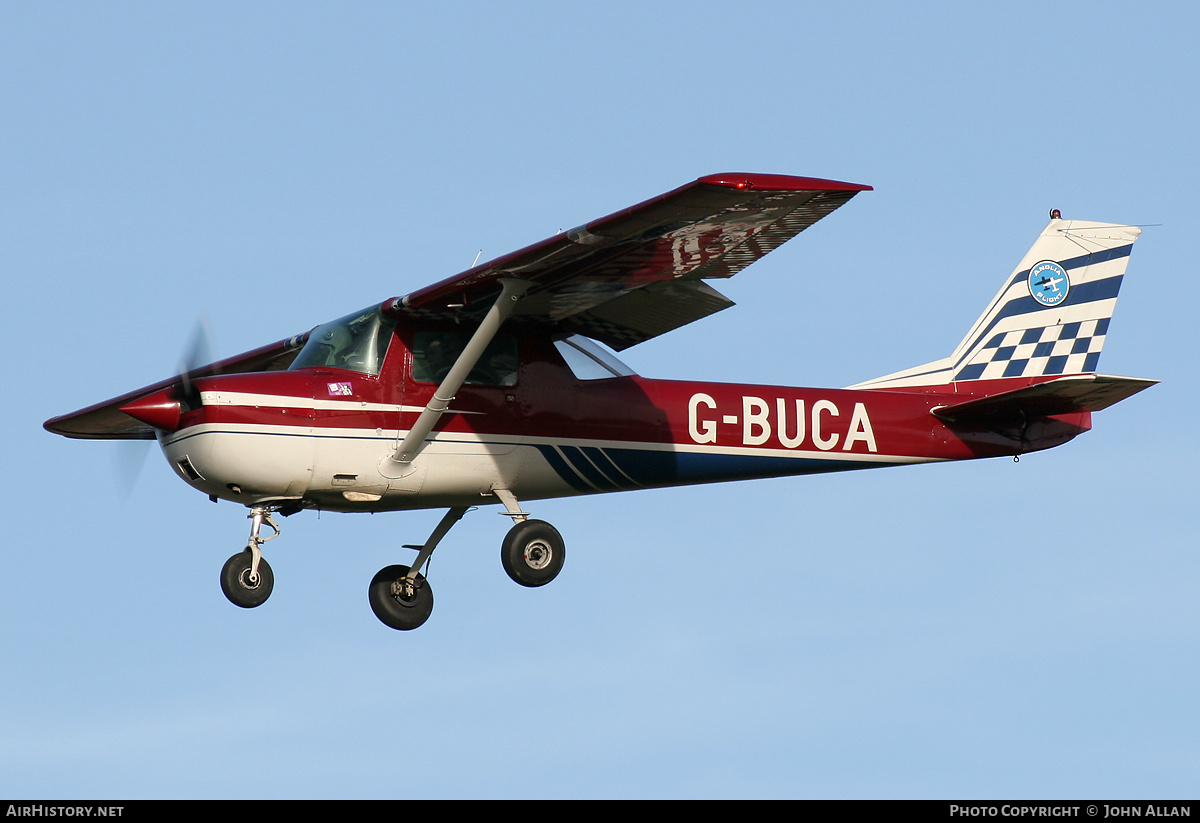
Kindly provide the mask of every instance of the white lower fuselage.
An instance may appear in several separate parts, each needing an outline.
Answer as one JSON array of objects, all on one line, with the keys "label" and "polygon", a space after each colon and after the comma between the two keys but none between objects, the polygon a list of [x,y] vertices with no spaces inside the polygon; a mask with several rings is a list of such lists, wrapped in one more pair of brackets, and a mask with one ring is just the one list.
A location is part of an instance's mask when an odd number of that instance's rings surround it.
[{"label": "white lower fuselage", "polygon": [[403,394],[377,379],[325,372],[231,375],[201,380],[203,407],[186,413],[179,430],[159,436],[163,451],[178,476],[207,495],[251,505],[272,500],[294,500],[307,507],[339,511],[376,511],[465,506],[498,502],[492,490],[505,489],[521,500],[721,481],[804,474],[1018,453],[1059,443],[1088,428],[1085,419],[1059,424],[1039,442],[1019,442],[1001,432],[952,428],[929,412],[948,398],[932,391],[872,391],[828,390],[648,380],[634,376],[591,381],[576,380],[566,368],[535,360],[529,366],[543,371],[527,384],[537,389],[464,387],[412,463],[396,462],[396,448],[423,407],[405,400],[425,401],[433,389],[408,383]]}]

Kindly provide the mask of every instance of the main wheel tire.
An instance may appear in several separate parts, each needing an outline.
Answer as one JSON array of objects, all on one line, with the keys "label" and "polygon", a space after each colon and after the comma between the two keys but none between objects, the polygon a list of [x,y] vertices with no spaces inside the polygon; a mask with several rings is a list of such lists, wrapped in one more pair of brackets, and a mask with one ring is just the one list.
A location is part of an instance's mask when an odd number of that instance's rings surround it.
[{"label": "main wheel tire", "polygon": [[371,581],[368,592],[369,602],[376,617],[388,627],[399,630],[410,630],[420,627],[429,617],[433,607],[433,596],[431,588],[423,576],[418,573],[413,583],[400,583],[410,570],[409,566],[393,565],[380,570]]},{"label": "main wheel tire", "polygon": [[266,601],[273,590],[273,572],[265,558],[260,559],[257,582],[250,580],[252,557],[250,550],[244,550],[229,558],[224,565],[221,574],[221,587],[224,594],[233,604],[242,608],[254,608]]},{"label": "main wheel tire", "polygon": [[565,559],[565,544],[559,532],[548,522],[537,520],[527,520],[514,526],[507,534],[502,545],[501,556],[503,567],[512,580],[525,587],[539,587],[551,582],[561,570]]}]

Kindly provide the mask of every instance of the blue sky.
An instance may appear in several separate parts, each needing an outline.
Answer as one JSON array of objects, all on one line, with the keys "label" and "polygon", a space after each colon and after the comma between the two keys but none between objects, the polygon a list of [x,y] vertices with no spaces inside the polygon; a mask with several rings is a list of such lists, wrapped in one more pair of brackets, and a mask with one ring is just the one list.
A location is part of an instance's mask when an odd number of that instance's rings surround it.
[{"label": "blue sky", "polygon": [[[1183,251],[1196,226],[1197,11],[1185,4],[1011,3],[985,8],[952,4],[651,3],[647,4],[127,3],[113,5],[9,2],[0,13],[0,257],[7,339],[3,494],[9,505],[0,589],[0,797],[1194,797],[1200,766],[1195,532],[1196,360],[1190,339],[1199,287]],[[537,502],[530,509],[564,533],[570,557],[553,586],[524,591],[503,575],[497,554],[508,521],[486,508],[460,522],[433,558],[434,616],[419,632],[382,628],[365,601],[369,578],[430,532],[438,512],[365,516],[298,514],[268,548],[277,581],[271,601],[254,612],[231,607],[218,590],[220,564],[246,541],[244,510],[209,502],[176,480],[156,451],[128,493],[117,480],[120,444],[70,441],[42,431],[42,420],[170,375],[200,318],[209,318],[219,355],[231,355],[428,284],[493,257],[713,172],[738,170],[831,177],[876,187],[722,287],[739,306],[624,353],[647,376],[817,386],[844,386],[947,355],[1057,207],[1068,217],[1142,225],[1100,369],[1164,382],[1096,417],[1094,431],[1061,448],[1023,458]]]}]

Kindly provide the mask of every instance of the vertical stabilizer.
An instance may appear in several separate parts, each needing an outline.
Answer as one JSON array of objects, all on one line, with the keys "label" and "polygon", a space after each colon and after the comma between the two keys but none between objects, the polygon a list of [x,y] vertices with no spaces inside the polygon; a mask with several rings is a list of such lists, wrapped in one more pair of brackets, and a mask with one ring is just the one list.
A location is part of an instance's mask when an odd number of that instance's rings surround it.
[{"label": "vertical stabilizer", "polygon": [[1133,226],[1058,219],[1053,218],[1000,290],[949,357],[857,385],[852,388],[880,388],[942,384],[959,381],[1090,373],[1095,372],[1132,247],[1141,230]]}]

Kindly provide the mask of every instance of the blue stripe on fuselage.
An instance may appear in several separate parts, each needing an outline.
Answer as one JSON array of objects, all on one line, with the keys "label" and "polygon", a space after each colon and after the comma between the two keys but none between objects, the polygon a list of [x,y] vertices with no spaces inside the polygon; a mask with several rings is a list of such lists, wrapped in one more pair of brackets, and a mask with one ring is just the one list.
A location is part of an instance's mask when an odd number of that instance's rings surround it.
[{"label": "blue stripe on fuselage", "polygon": [[869,463],[846,459],[818,459],[799,456],[750,455],[709,452],[678,452],[654,449],[587,447],[586,452],[599,451],[625,477],[609,479],[608,474],[600,475],[600,482],[585,483],[580,474],[590,479],[597,470],[594,464],[583,465],[585,458],[576,447],[535,446],[559,476],[574,489],[585,492],[634,488],[626,479],[641,487],[655,487],[821,473],[890,465],[886,463]]}]

